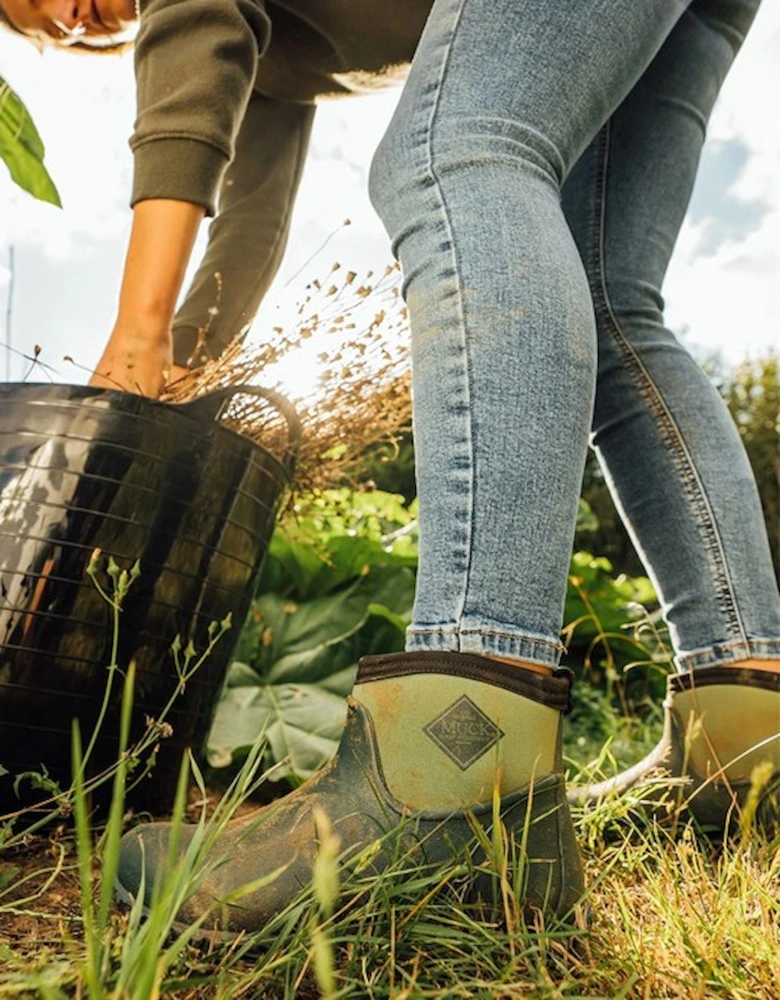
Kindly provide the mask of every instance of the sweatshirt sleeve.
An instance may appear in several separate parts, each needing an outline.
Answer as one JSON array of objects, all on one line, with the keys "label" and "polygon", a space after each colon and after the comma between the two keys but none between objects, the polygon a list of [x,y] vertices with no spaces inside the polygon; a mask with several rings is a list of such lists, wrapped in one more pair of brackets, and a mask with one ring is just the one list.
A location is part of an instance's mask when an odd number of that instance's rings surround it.
[{"label": "sweatshirt sleeve", "polygon": [[225,176],[220,196],[218,214],[211,224],[205,254],[173,323],[175,363],[193,367],[217,356],[252,319],[275,276],[286,245],[292,211],[308,147],[315,109],[313,105],[282,103],[255,94],[249,105],[238,136],[234,159]]},{"label": "sweatshirt sleeve", "polygon": [[270,25],[261,0],[150,0],[142,5],[141,24],[135,46],[137,117],[130,144],[134,154],[134,175],[132,203],[149,198],[168,198],[201,204],[212,215],[223,174],[234,153],[236,137],[252,92],[258,61],[269,41]]}]

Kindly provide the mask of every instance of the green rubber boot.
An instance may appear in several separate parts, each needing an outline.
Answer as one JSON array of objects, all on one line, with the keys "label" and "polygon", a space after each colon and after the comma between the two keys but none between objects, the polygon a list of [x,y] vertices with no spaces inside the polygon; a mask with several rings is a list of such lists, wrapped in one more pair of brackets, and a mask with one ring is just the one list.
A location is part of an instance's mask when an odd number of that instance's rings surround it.
[{"label": "green rubber boot", "polygon": [[[342,739],[334,760],[298,789],[247,817],[228,823],[209,850],[208,873],[178,911],[178,921],[192,923],[209,909],[221,931],[258,930],[287,906],[311,881],[317,850],[319,816],[324,813],[340,845],[341,861],[347,870],[363,851],[374,871],[384,871],[400,851],[410,853],[415,865],[440,865],[464,859],[466,850],[480,864],[473,823],[491,833],[496,788],[508,856],[521,859],[521,898],[526,905],[560,917],[569,914],[583,891],[582,867],[565,793],[560,748],[560,720],[568,707],[571,679],[567,670],[551,676],[470,654],[414,653],[362,659]],[[169,864],[170,824],[158,823],[138,827],[124,836],[116,890],[121,901],[130,902],[143,888],[148,903],[159,871]],[[468,898],[490,904],[496,881],[482,865],[468,885]],[[223,901],[233,892],[268,876],[267,883],[230,904]],[[187,849],[197,827],[183,826],[177,856]]]},{"label": "green rubber boot", "polygon": [[[652,807],[655,793],[650,790],[650,779],[661,776],[652,783],[656,791],[660,788],[663,807],[670,815],[694,817],[703,829],[721,834],[738,827],[743,820],[753,821],[771,836],[780,831],[780,673],[737,667],[711,667],[668,677],[664,732],[658,746],[643,760],[613,778],[590,786],[572,787],[567,795],[571,803],[582,804],[639,789],[641,800]],[[676,779],[663,788],[663,774]],[[641,797],[641,783],[647,783],[648,795]]]}]

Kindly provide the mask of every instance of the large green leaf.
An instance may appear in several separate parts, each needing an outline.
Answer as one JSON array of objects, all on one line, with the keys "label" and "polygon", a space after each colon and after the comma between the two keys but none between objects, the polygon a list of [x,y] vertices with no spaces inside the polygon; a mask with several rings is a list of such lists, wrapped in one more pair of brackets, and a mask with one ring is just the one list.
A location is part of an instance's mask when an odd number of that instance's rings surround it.
[{"label": "large green leaf", "polygon": [[265,763],[275,780],[286,776],[297,782],[309,776],[334,754],[346,714],[346,697],[351,692],[360,656],[401,650],[414,592],[414,572],[403,566],[375,566],[341,590],[307,601],[295,601],[277,594],[264,594],[255,601],[250,625],[244,631],[239,648],[240,660],[232,664],[208,741],[210,763],[223,766],[244,755],[259,736],[266,738]]},{"label": "large green leaf", "polygon": [[231,669],[233,683],[237,678],[235,668],[242,670],[244,680],[250,679],[245,671],[252,673],[253,684],[227,687],[219,706],[209,738],[209,756],[213,764],[226,763],[235,754],[239,755],[260,737],[266,740],[265,764],[271,771],[269,776],[275,780],[291,776],[298,780],[307,778],[335,753],[344,723],[346,711],[346,697],[354,684],[355,666],[329,677],[329,689],[320,684],[263,684],[260,677],[245,665],[236,663]]},{"label": "large green leaf", "polygon": [[[337,647],[352,635],[364,621],[368,599],[353,587],[338,593],[309,601],[298,602],[273,594],[262,595],[254,604],[252,616],[253,624],[242,635],[237,653],[238,657],[248,663],[267,679],[277,682],[283,678],[285,671],[284,661],[302,654],[310,656]],[[304,680],[318,680],[322,678],[309,675]]]},{"label": "large green leaf", "polygon": [[[347,587],[330,594],[308,600],[295,600],[275,594],[265,594],[254,602],[248,624],[243,631],[236,654],[237,658],[252,665],[259,673],[278,679],[286,670],[279,662],[304,652],[329,654],[365,626],[370,604],[384,605],[397,615],[408,619],[413,601],[415,580],[413,571],[405,567],[389,567],[377,566],[370,569]],[[309,674],[304,680],[316,679]]]},{"label": "large green leaf", "polygon": [[0,77],[0,157],[6,164],[14,181],[22,188],[37,198],[61,207],[60,195],[43,163],[45,150],[42,140],[23,102],[4,80]]}]

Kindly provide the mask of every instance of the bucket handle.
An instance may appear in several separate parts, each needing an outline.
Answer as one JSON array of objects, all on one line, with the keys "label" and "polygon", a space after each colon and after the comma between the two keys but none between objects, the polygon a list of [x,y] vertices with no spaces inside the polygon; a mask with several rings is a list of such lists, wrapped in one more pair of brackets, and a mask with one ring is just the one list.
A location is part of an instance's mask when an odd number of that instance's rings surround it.
[{"label": "bucket handle", "polygon": [[282,394],[272,389],[255,386],[229,386],[224,388],[211,391],[192,400],[179,404],[180,406],[201,408],[206,411],[203,415],[214,421],[219,422],[230,401],[237,395],[249,395],[264,398],[276,408],[286,420],[288,431],[287,445],[282,461],[288,476],[291,477],[299,449],[301,437],[301,427],[300,420],[294,407]]}]

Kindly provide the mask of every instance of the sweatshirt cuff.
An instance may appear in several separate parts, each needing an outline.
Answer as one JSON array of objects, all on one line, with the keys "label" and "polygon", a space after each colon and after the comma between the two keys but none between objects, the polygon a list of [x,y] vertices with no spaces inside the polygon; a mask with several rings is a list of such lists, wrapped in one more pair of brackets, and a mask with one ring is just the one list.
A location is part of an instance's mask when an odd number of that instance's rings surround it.
[{"label": "sweatshirt cuff", "polygon": [[169,199],[185,201],[204,206],[208,216],[214,216],[219,191],[223,175],[229,163],[229,156],[219,148],[195,139],[167,137],[143,141],[133,147],[134,161],[134,173],[131,206],[145,199]]}]

